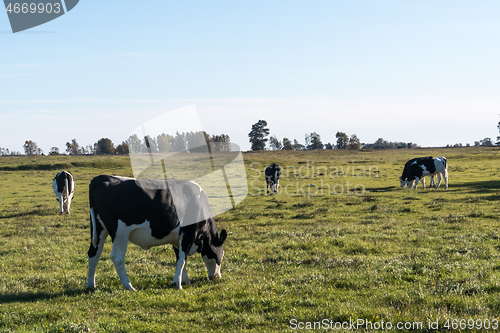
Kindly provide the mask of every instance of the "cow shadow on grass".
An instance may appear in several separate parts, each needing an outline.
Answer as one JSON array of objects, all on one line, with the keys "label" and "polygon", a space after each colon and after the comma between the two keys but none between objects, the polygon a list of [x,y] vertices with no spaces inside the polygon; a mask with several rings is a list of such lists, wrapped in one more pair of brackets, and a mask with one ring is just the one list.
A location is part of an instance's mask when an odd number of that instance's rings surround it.
[{"label": "cow shadow on grass", "polygon": [[44,292],[45,291],[35,292],[30,292],[8,293],[0,294],[0,304],[9,303],[27,303],[34,302],[42,300],[48,300],[57,298],[65,296],[73,297],[88,294],[94,292],[84,288],[79,288],[77,289],[69,289],[65,291],[56,293]]},{"label": "cow shadow on grass", "polygon": [[35,216],[52,216],[50,215],[57,216],[58,214],[58,209],[56,208],[50,208],[39,206],[38,206],[33,209],[29,210],[30,209],[21,209],[13,211],[11,211],[13,210],[0,212],[0,219],[14,218],[18,217]]},{"label": "cow shadow on grass", "polygon": [[366,188],[366,191],[373,192],[387,192],[394,191],[392,190],[399,188],[396,186],[390,186],[386,187],[370,188]]},{"label": "cow shadow on grass", "polygon": [[465,189],[469,189],[471,193],[480,194],[491,194],[495,193],[495,194],[484,198],[484,199],[492,201],[496,201],[500,200],[500,195],[496,194],[496,193],[500,191],[500,180],[491,180],[489,181],[481,181],[461,183],[457,184],[453,184],[453,187]]}]

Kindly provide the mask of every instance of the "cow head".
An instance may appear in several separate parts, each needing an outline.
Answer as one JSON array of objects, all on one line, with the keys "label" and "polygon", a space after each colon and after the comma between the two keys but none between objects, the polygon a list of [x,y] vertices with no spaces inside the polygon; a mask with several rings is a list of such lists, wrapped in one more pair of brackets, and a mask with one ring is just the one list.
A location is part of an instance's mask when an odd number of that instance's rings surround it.
[{"label": "cow head", "polygon": [[400,187],[404,187],[407,183],[406,178],[404,181],[402,177],[399,177],[400,183]]},{"label": "cow head", "polygon": [[223,248],[223,244],[227,236],[227,232],[224,228],[219,235],[221,236],[215,235],[215,240],[213,237],[209,245],[204,247],[201,252],[202,257],[207,269],[209,279],[220,278],[221,276],[220,272],[221,264],[223,257],[224,253]]},{"label": "cow head", "polygon": [[407,190],[408,189],[412,189],[414,185],[415,181],[415,179],[411,180],[406,179]]}]

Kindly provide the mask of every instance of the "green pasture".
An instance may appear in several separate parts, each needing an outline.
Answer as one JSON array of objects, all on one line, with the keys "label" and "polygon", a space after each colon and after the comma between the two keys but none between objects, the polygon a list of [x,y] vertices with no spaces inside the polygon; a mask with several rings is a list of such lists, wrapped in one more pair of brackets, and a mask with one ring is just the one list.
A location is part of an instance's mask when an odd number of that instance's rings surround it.
[{"label": "green pasture", "polygon": [[[359,331],[481,331],[479,324],[500,328],[500,206],[500,150],[496,148],[468,148],[371,151],[288,151],[244,153],[249,189],[248,196],[239,206],[216,217],[219,228],[228,230],[221,280],[209,281],[199,253],[188,260],[187,267],[192,284],[179,291],[171,286],[175,268],[175,256],[170,246],[158,247],[145,251],[130,243],[126,259],[127,272],[137,292],[124,292],[110,258],[111,242],[109,237],[97,269],[95,291],[86,290],[88,247],[90,243],[88,184],[93,177],[104,173],[132,177],[129,157],[44,156],[38,157],[0,157],[0,332],[272,332],[323,331],[328,323],[334,332],[336,323],[370,321],[372,326],[359,326]],[[403,164],[412,157],[429,156],[446,156],[449,167],[449,190],[443,187],[409,190],[398,187]],[[64,168],[75,176],[76,190],[70,215],[58,216],[59,206],[52,191],[52,178]],[[264,168],[274,162],[283,167],[280,195],[265,194]],[[407,323],[423,323],[411,328]],[[401,330],[396,328],[397,323],[404,323]]]}]

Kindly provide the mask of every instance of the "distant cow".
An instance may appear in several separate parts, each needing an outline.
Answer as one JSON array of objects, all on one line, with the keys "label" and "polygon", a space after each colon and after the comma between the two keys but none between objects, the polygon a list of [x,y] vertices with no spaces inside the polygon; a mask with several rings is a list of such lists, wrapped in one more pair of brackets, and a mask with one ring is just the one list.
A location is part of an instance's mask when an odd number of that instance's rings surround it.
[{"label": "distant cow", "polygon": [[[410,169],[410,167],[413,162],[422,160],[427,159],[432,159],[432,156],[426,156],[428,157],[424,157],[414,158],[406,162],[404,168],[402,175],[399,177],[400,181],[400,187],[404,187],[407,183],[407,179],[409,175]],[[434,178],[435,177],[431,176],[431,186],[435,186]]]},{"label": "distant cow", "polygon": [[411,188],[416,189],[417,186],[420,179],[425,189],[425,183],[424,178],[427,174],[431,176],[436,175],[438,176],[438,183],[435,188],[437,189],[440,186],[443,176],[445,180],[445,189],[449,188],[448,187],[448,178],[447,161],[445,157],[440,157],[436,158],[430,159],[425,159],[420,161],[416,161],[411,164],[409,174],[407,178],[407,186],[409,190]]},{"label": "distant cow", "polygon": [[71,201],[73,197],[75,188],[75,183],[72,174],[66,171],[62,171],[56,175],[53,181],[53,190],[56,195],[58,200],[60,204],[60,216],[64,212],[68,214],[70,213],[70,209]]},{"label": "distant cow", "polygon": [[173,245],[177,263],[173,283],[178,289],[182,289],[182,283],[190,284],[185,265],[188,256],[200,253],[208,271],[209,278],[220,277],[220,269],[223,256],[223,244],[228,234],[223,228],[219,237],[217,226],[211,214],[206,195],[199,185],[191,181],[165,180],[137,180],[130,178],[102,175],[93,179],[89,186],[89,193],[92,241],[88,253],[89,266],[87,288],[91,289],[95,288],[95,270],[102,252],[105,239],[110,234],[113,243],[110,257],[114,265],[123,287],[128,290],[135,290],[131,284],[125,269],[125,257],[128,241],[145,249],[166,244]]},{"label": "distant cow", "polygon": [[267,194],[269,194],[269,189],[270,187],[273,192],[278,192],[280,173],[281,175],[281,170],[280,166],[276,164],[272,164],[265,169],[265,173],[266,183]]}]

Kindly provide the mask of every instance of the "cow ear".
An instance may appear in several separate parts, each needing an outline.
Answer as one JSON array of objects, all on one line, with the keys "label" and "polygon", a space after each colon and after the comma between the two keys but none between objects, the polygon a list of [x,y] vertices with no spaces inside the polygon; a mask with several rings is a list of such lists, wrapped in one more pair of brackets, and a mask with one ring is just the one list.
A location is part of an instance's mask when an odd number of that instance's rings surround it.
[{"label": "cow ear", "polygon": [[219,236],[221,244],[222,245],[224,243],[227,237],[227,233],[225,229],[223,229],[220,234],[220,238]]}]

